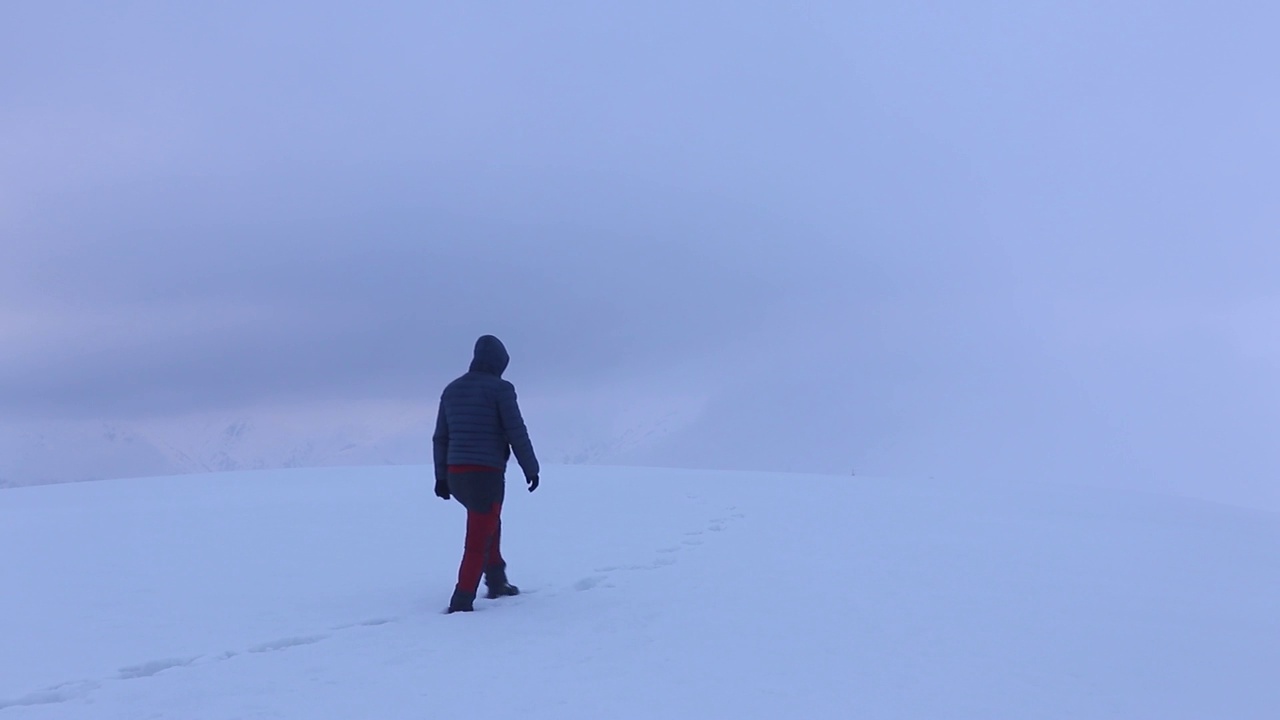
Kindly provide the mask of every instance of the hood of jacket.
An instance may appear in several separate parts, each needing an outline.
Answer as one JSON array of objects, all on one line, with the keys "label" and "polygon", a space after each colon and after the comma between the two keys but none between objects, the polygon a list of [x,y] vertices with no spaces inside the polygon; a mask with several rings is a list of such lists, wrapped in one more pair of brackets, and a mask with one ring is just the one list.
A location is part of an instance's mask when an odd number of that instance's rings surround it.
[{"label": "hood of jacket", "polygon": [[476,341],[473,359],[470,366],[470,371],[488,373],[501,377],[507,368],[510,360],[509,355],[504,345],[497,337],[490,335],[483,335]]}]

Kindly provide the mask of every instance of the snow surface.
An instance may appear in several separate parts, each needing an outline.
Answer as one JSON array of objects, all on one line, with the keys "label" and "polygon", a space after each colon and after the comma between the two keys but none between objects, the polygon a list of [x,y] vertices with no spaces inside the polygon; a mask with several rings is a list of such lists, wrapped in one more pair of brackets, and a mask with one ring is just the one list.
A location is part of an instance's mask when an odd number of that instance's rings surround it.
[{"label": "snow surface", "polygon": [[0,490],[0,720],[35,718],[646,718],[1280,718],[1280,516],[1188,500],[1084,488],[586,467],[549,468],[537,494],[510,484],[503,537],[513,580],[527,592],[516,598],[478,602],[476,614],[443,616],[461,548],[463,510],[433,497],[427,468],[395,467],[230,473]]}]

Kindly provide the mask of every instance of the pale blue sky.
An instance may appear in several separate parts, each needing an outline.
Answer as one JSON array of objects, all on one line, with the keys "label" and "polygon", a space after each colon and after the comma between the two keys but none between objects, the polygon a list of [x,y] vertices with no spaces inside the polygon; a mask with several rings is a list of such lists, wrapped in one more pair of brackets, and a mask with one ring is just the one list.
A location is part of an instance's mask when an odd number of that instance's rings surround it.
[{"label": "pale blue sky", "polygon": [[144,416],[280,402],[433,396],[480,332],[498,332],[512,345],[514,377],[543,394],[585,383],[604,387],[697,357],[715,396],[702,422],[638,461],[843,471],[854,464],[893,474],[978,466],[1009,474],[1095,472],[1160,483],[1269,484],[1280,464],[1272,443],[1278,423],[1280,165],[1277,12],[1269,3],[595,3],[120,3],[10,2],[0,12],[0,341],[0,412],[7,418]]}]

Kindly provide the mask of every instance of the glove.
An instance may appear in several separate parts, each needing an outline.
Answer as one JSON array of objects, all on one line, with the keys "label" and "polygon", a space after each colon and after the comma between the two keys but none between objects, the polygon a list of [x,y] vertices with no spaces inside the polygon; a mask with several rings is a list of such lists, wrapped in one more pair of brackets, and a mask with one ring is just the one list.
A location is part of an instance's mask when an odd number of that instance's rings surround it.
[{"label": "glove", "polygon": [[538,488],[539,484],[539,478],[537,474],[536,474],[526,476],[526,481],[529,486],[529,492],[532,492]]},{"label": "glove", "polygon": [[449,500],[451,496],[448,486],[447,479],[442,478],[436,480],[435,487],[435,494],[442,499]]}]

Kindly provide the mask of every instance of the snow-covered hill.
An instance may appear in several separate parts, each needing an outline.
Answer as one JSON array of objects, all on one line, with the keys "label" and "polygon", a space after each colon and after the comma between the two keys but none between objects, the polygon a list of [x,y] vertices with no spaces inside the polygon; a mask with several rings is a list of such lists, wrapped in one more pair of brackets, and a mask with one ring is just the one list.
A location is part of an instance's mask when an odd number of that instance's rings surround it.
[{"label": "snow-covered hill", "polygon": [[430,414],[424,410],[415,417],[394,416],[377,424],[342,418],[307,418],[305,422],[293,417],[208,416],[152,421],[103,421],[51,422],[0,429],[0,487],[32,485],[128,477],[262,469],[423,463],[430,454],[430,430],[424,418]]},{"label": "snow-covered hill", "polygon": [[[217,414],[136,421],[69,421],[0,425],[0,488],[117,478],[287,468],[426,464],[430,460],[435,407],[427,404],[341,406],[241,414]],[[617,462],[630,454],[667,438],[697,412],[697,402],[666,399],[648,406],[636,401],[592,407],[589,402],[574,397],[575,402],[532,402],[538,454],[546,461],[573,464]]]},{"label": "snow-covered hill", "polygon": [[0,718],[37,718],[518,718],[1197,718],[1268,719],[1280,716],[1280,575],[1280,516],[1173,498],[1072,487],[897,481],[857,478],[576,467],[548,467],[543,488],[530,496],[513,483],[506,507],[504,545],[521,597],[479,602],[476,614],[442,616],[461,548],[463,511],[432,496],[425,467],[367,468],[228,473],[12,489],[0,492],[0,541],[7,550],[0,573]]}]

